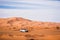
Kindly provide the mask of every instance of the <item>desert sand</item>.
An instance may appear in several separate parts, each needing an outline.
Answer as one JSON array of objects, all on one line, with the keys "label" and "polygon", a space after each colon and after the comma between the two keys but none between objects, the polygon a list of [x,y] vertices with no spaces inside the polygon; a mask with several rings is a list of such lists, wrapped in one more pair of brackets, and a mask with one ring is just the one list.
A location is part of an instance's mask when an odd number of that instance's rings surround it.
[{"label": "desert sand", "polygon": [[[26,19],[19,17],[13,17],[9,18],[0,18],[0,40],[60,40],[60,23],[52,22],[47,22],[35,21]],[[21,30],[24,29],[29,30],[27,32],[23,32],[19,31]]]}]

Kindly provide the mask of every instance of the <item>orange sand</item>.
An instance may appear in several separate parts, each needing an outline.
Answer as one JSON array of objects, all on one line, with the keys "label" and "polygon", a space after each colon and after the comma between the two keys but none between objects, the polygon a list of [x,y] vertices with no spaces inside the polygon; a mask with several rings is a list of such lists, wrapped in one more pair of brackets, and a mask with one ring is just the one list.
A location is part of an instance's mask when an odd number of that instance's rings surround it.
[{"label": "orange sand", "polygon": [[[0,40],[60,40],[60,23],[50,22],[44,22],[34,21],[22,18],[18,18],[15,17],[11,18],[0,18]],[[27,32],[23,32],[25,33],[21,32],[20,33],[20,29],[27,29],[29,31]]]}]

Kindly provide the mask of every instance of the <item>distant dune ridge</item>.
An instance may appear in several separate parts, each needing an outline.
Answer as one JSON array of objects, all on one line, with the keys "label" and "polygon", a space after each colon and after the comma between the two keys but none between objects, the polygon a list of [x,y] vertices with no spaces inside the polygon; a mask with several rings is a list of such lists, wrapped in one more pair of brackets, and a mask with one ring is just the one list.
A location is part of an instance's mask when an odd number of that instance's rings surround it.
[{"label": "distant dune ridge", "polygon": [[[60,40],[60,23],[52,22],[47,22],[35,21],[27,19],[20,17],[13,17],[9,18],[0,18],[0,40]],[[26,32],[22,32],[19,30],[23,30],[21,29],[26,30],[28,31]]]}]

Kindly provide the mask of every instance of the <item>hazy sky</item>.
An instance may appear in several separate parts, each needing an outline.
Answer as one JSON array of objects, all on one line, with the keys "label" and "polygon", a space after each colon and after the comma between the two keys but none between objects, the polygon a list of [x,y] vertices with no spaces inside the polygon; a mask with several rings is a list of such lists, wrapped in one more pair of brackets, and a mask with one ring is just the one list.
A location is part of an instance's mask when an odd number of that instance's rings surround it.
[{"label": "hazy sky", "polygon": [[54,0],[56,1],[52,0],[41,0],[43,1],[39,0],[0,0],[0,18],[3,17],[21,17],[34,20],[43,21],[47,21],[56,22],[60,22],[60,0]]}]

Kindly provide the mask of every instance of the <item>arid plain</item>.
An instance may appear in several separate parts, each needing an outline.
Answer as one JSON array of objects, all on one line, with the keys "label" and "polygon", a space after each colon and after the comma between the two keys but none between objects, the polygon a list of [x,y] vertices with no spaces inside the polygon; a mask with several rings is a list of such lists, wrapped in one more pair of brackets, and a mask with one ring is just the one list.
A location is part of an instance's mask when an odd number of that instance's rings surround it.
[{"label": "arid plain", "polygon": [[[47,22],[35,21],[26,19],[19,17],[13,17],[9,18],[0,18],[0,40],[60,40],[60,23],[52,22]],[[21,30],[24,29],[29,30],[27,32],[23,32],[19,31]]]}]

